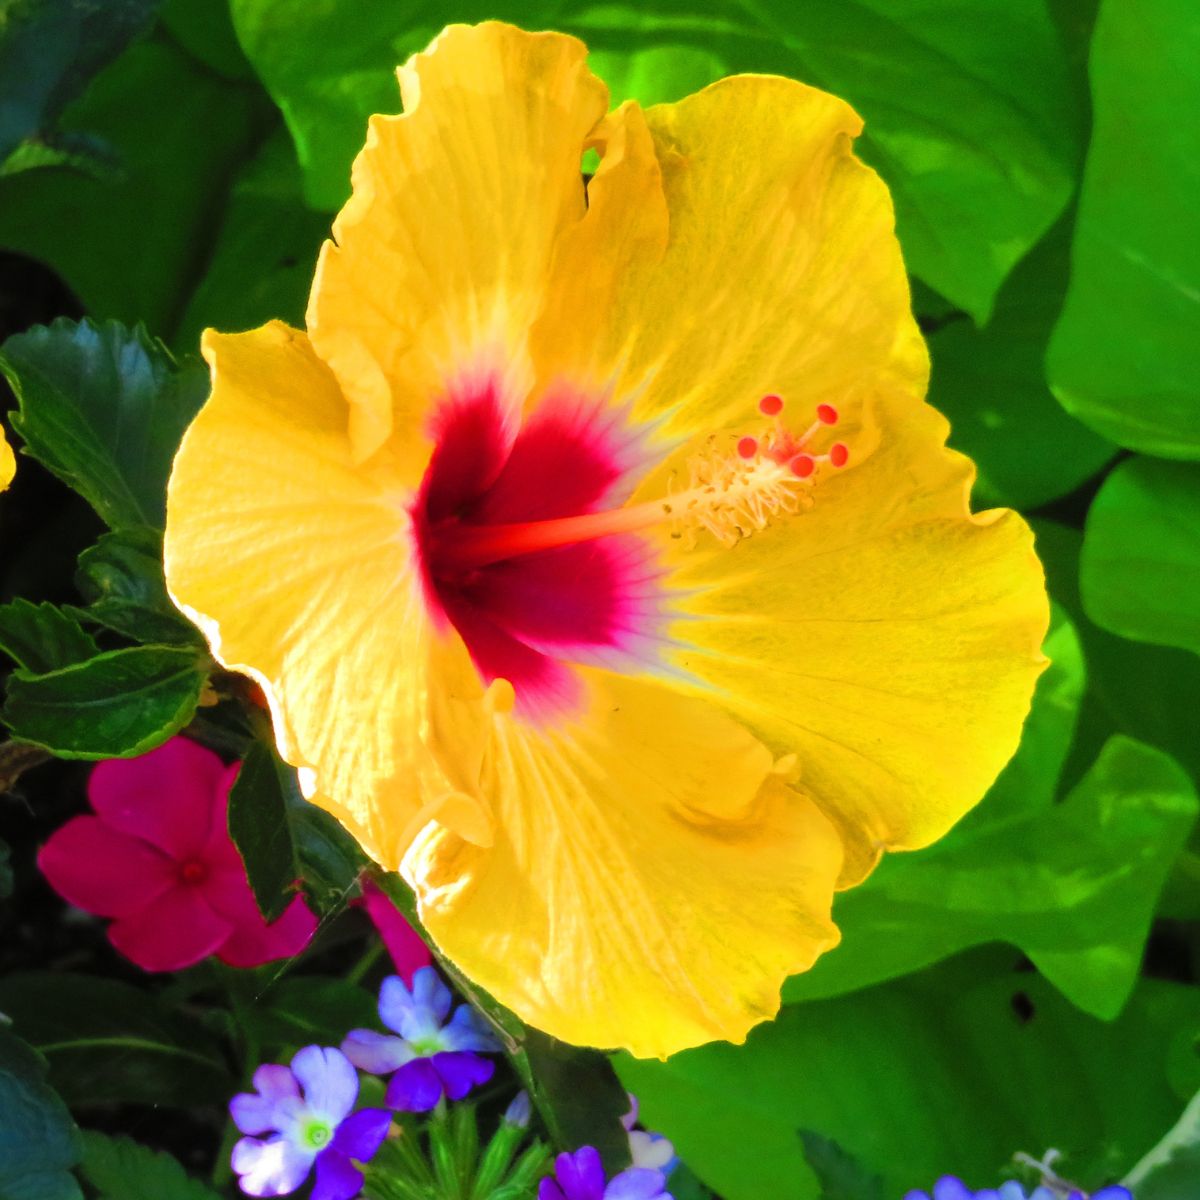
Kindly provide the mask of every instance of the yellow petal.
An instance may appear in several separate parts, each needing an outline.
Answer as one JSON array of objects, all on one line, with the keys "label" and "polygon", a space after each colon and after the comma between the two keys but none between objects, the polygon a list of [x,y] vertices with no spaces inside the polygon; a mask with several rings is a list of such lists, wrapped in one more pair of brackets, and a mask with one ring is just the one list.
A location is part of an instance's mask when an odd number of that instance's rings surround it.
[{"label": "yellow petal", "polygon": [[532,381],[526,346],[530,326],[544,300],[544,283],[558,234],[584,214],[580,159],[585,138],[607,108],[607,89],[585,68],[583,44],[562,34],[531,34],[493,22],[472,27],[452,26],[399,71],[405,115],[372,117],[366,146],[353,166],[353,195],[334,224],[334,239],[323,250],[310,302],[308,324],[314,347],[334,372],[352,406],[351,433],[360,458],[378,449],[395,423],[417,470],[423,462],[422,419],[430,402],[483,361],[495,358],[507,373],[505,389],[512,404],[521,404]]},{"label": "yellow petal", "polygon": [[249,334],[205,336],[204,351],[213,371],[213,394],[183,439],[169,485],[165,557],[167,580],[173,599],[204,631],[219,662],[258,680],[271,705],[280,751],[300,772],[311,798],[338,816],[375,859],[396,862],[433,805],[446,817],[457,807],[444,799],[451,791],[420,739],[432,681],[450,678],[442,661],[458,640],[436,636],[426,621],[415,574],[404,494],[396,489],[391,464],[382,459],[369,471],[354,467],[347,432],[347,406],[330,372],[314,355],[304,335],[275,322]]},{"label": "yellow petal", "polygon": [[[490,746],[478,770],[477,790],[496,815],[496,839],[490,849],[480,849],[433,825],[417,841],[402,868],[417,892],[422,920],[443,951],[470,976],[526,1020],[570,1043],[626,1047],[640,1056],[663,1056],[719,1037],[740,1042],[752,1025],[775,1014],[784,977],[808,966],[838,939],[828,913],[841,858],[839,838],[811,801],[788,785],[765,748],[712,705],[647,683],[588,670],[589,708],[570,726],[542,732],[501,713],[492,717]],[[452,735],[441,746],[453,758],[457,748]]]},{"label": "yellow petal", "polygon": [[0,428],[0,492],[8,487],[15,475],[16,463],[12,449],[5,437],[4,431]]},{"label": "yellow petal", "polygon": [[838,826],[848,848],[843,886],[861,879],[884,849],[915,849],[935,840],[978,801],[1015,749],[1043,659],[1039,649],[1048,625],[1048,601],[1029,529],[1015,512],[998,510],[971,517],[966,499],[974,472],[969,460],[943,448],[948,425],[932,408],[900,392],[885,392],[870,409],[879,445],[865,462],[821,479],[813,489],[814,506],[726,549],[705,533],[692,552],[663,542],[675,568],[670,584],[690,593],[675,634],[683,645],[676,664],[715,689],[725,707],[778,754],[798,754],[799,783]]},{"label": "yellow petal", "polygon": [[779,393],[811,410],[830,402],[848,414],[884,380],[899,380],[920,393],[927,377],[927,357],[910,311],[909,292],[887,189],[850,151],[862,122],[844,101],[799,83],[774,76],[730,77],[681,102],[642,111],[630,103],[610,115],[592,139],[605,154],[590,187],[587,217],[564,233],[535,339],[540,376],[548,382],[558,378],[634,400],[634,416],[659,421],[661,436],[681,439],[751,419],[762,394]]}]

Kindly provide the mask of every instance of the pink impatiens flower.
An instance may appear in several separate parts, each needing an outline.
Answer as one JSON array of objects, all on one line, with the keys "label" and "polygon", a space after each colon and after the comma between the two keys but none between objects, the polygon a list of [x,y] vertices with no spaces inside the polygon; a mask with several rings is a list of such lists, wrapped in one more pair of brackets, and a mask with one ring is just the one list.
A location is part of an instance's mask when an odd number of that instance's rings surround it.
[{"label": "pink impatiens flower", "polygon": [[411,985],[416,970],[432,964],[432,957],[426,945],[384,891],[368,876],[362,882],[362,905],[380,936],[396,968],[396,972],[406,984]]},{"label": "pink impatiens flower", "polygon": [[256,906],[240,856],[227,830],[228,793],[237,775],[238,765],[226,767],[213,752],[185,738],[176,737],[141,758],[99,762],[88,780],[88,797],[95,814],[75,817],[54,833],[39,853],[38,864],[52,887],[69,902],[95,915],[114,918],[107,935],[116,950],[147,971],[171,971],[191,965],[212,954],[234,967],[252,967],[300,952],[311,938],[318,922],[301,897],[296,897],[278,920],[267,925]]}]

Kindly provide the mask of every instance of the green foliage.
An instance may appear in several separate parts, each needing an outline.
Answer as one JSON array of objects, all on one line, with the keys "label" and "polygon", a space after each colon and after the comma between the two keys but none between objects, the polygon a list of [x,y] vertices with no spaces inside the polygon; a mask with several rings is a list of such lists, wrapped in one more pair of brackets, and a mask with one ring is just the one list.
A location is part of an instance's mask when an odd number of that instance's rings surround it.
[{"label": "green foliage", "polygon": [[360,850],[341,826],[327,813],[308,803],[302,796],[294,769],[282,762],[268,743],[254,742],[245,755],[229,799],[229,829],[243,859],[256,901],[268,921],[279,916],[290,901],[292,885],[300,879],[315,910],[322,913],[342,907],[365,862]]},{"label": "green foliage", "polygon": [[1198,1092],[1177,1122],[1160,1143],[1143,1158],[1123,1182],[1139,1200],[1193,1200],[1200,1177],[1200,1092]]},{"label": "green foliage", "polygon": [[38,327],[8,339],[0,349],[0,368],[8,378],[20,405],[11,422],[26,444],[26,450],[86,499],[112,529],[163,525],[169,467],[183,433],[208,393],[207,371],[197,362],[178,367],[163,348],[140,329],[131,331],[111,321],[100,325],[59,320],[49,327]]},{"label": "green foliage", "polygon": [[1173,458],[1200,459],[1200,339],[1195,336],[1200,309],[1200,244],[1195,227],[1197,143],[1194,115],[1200,105],[1200,32],[1192,0],[1148,0],[1135,4],[1103,0],[1092,44],[1090,69],[1094,108],[1094,129],[1081,191],[1070,286],[1049,359],[1054,391],[1067,409],[1113,442],[1144,452]]},{"label": "green foliage", "polygon": [[675,99],[725,74],[752,70],[790,75],[846,97],[867,119],[861,150],[892,186],[902,240],[915,273],[981,320],[1006,274],[1061,212],[1070,194],[1079,128],[1060,45],[1040,0],[983,0],[966,21],[954,0],[924,3],[913,0],[828,0],[800,5],[778,2],[753,6],[726,2],[700,7],[659,0],[655,4],[500,3],[466,0],[451,10],[437,2],[399,6],[380,0],[362,0],[351,20],[338,0],[232,0],[232,12],[241,44],[288,121],[305,173],[305,193],[314,207],[333,209],[346,198],[351,160],[361,145],[368,115],[400,107],[392,70],[448,22],[498,18],[575,33],[587,40],[618,101],[630,96],[649,102]]},{"label": "green foliage", "polygon": [[98,646],[73,617],[51,604],[45,602],[35,605],[24,599],[19,599],[0,607],[0,649],[15,661],[18,666],[32,673],[49,672],[84,661],[99,653]]},{"label": "green foliage", "polygon": [[59,757],[91,760],[134,757],[161,744],[184,727],[194,714],[206,680],[203,657],[192,647],[138,646],[103,653],[85,662],[41,674],[17,669],[9,679],[7,700],[0,714],[15,738],[44,748]]},{"label": "green foliage", "polygon": [[752,1032],[744,1048],[718,1044],[679,1054],[664,1064],[620,1058],[621,1079],[640,1098],[645,1122],[668,1131],[682,1157],[727,1200],[819,1200],[820,1188],[804,1157],[800,1129],[834,1140],[872,1173],[882,1175],[888,1197],[928,1186],[941,1174],[954,1173],[977,1186],[994,1186],[1018,1149],[1051,1145],[1070,1150],[1071,1176],[1090,1186],[1111,1178],[1150,1146],[1178,1111],[1180,1089],[1200,1085],[1200,1065],[1193,1054],[1181,1065],[1166,1050],[1175,1039],[1191,1041],[1200,1025],[1200,997],[1193,988],[1146,980],[1118,1020],[1108,1025],[1080,1013],[1035,974],[1009,971],[997,951],[978,951],[929,971],[846,997],[786,1007],[775,1021]]},{"label": "green foliage", "polygon": [[81,91],[89,79],[123,50],[128,42],[149,23],[160,0],[110,0],[103,4],[81,0],[6,0],[0,7],[0,165],[23,140],[46,135],[63,107]]},{"label": "green foliage", "polygon": [[12,972],[0,980],[0,1010],[12,1019],[14,1031],[42,1053],[50,1065],[50,1081],[70,1106],[120,1102],[183,1107],[225,1103],[236,1089],[216,1041],[196,1022],[150,992],[113,979],[62,971]]},{"label": "green foliage", "polygon": [[863,1167],[836,1142],[807,1130],[800,1130],[799,1134],[806,1162],[821,1186],[820,1200],[884,1200],[885,1196],[882,1179],[865,1171]]},{"label": "green foliage", "polygon": [[150,1149],[126,1137],[110,1137],[94,1131],[84,1131],[82,1135],[83,1153],[80,1174],[98,1193],[98,1200],[218,1200],[217,1193],[195,1180],[189,1178],[178,1161],[167,1154]]},{"label": "green foliage", "polygon": [[45,1083],[45,1061],[18,1037],[0,1027],[0,1200],[82,1200],[82,1193],[69,1170],[79,1159],[78,1133],[60,1097]]},{"label": "green foliage", "polygon": [[278,1051],[281,1062],[305,1044],[338,1045],[350,1029],[376,1026],[376,997],[364,988],[341,979],[322,976],[293,976],[274,983],[256,996],[254,1005],[243,1014],[240,1031],[254,1038],[263,1049],[264,1055]]},{"label": "green foliage", "polygon": [[1090,508],[1080,567],[1083,602],[1089,615],[1099,626],[1124,637],[1200,652],[1200,466],[1135,458],[1122,463],[1108,478]]}]

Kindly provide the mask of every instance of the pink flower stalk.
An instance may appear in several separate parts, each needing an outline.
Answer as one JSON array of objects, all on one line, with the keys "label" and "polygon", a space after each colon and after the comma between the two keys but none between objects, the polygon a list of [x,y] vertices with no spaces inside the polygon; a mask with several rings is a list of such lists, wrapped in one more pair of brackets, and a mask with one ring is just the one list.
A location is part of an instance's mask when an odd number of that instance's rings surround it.
[{"label": "pink flower stalk", "polygon": [[213,954],[234,967],[250,967],[296,954],[310,941],[318,922],[301,897],[296,897],[278,920],[267,925],[256,906],[241,859],[227,829],[228,794],[239,766],[226,767],[215,753],[178,735],[143,757],[99,762],[90,775],[87,795],[96,815],[74,817],[52,835],[38,855],[39,866],[53,888],[70,903],[98,916],[114,918],[108,930],[109,941],[122,954],[147,971],[176,971]]},{"label": "pink flower stalk", "polygon": [[407,985],[411,986],[416,971],[433,963],[428,948],[383,890],[370,877],[364,877],[362,884],[362,904],[380,936],[394,963],[396,972]]}]

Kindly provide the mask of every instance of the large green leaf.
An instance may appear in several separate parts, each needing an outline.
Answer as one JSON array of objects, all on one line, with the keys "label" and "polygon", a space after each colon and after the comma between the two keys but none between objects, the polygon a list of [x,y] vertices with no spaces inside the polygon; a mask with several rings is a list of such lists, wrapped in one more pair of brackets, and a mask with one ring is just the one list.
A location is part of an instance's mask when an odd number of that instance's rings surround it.
[{"label": "large green leaf", "polygon": [[1052,396],[1045,378],[1044,353],[1060,307],[1068,272],[1069,223],[1064,220],[1017,266],[999,294],[991,321],[980,331],[965,319],[947,323],[929,337],[933,366],[929,400],[951,420],[951,445],[974,459],[979,475],[973,496],[978,506],[1003,504],[1023,508],[1034,507],[1074,490],[1113,457],[1117,449],[1065,412]]},{"label": "large green leaf", "polygon": [[905,973],[973,945],[1005,940],[1021,948],[1062,992],[1081,1009],[1106,1019],[1119,1013],[1136,983],[1157,899],[1196,819],[1198,800],[1187,776],[1171,759],[1140,743],[1118,738],[1109,743],[1091,771],[1063,804],[1023,813],[994,803],[986,821],[955,832],[925,851],[887,857],[867,883],[841,896],[834,911],[845,940],[807,975],[790,979],[785,995],[790,1000],[827,996]]},{"label": "large green leaf", "polygon": [[180,1013],[150,993],[117,980],[57,970],[15,972],[0,980],[0,1010],[12,1019],[14,1030],[44,1055],[50,1065],[50,1081],[71,1106],[125,1102],[180,1106],[225,1103],[235,1089],[218,1045],[194,1018]]},{"label": "large green leaf", "polygon": [[78,1133],[63,1102],[45,1082],[45,1061],[20,1039],[0,1027],[0,1200],[82,1200],[82,1194],[70,1170],[79,1158]]},{"label": "large green leaf", "polygon": [[1139,1200],[1195,1200],[1200,1173],[1200,1092],[1198,1092],[1177,1122],[1158,1145],[1145,1156],[1127,1176],[1123,1182]]},{"label": "large green leaf", "polygon": [[205,1185],[188,1177],[180,1163],[169,1155],[139,1144],[126,1137],[111,1137],[92,1131],[82,1133],[83,1157],[80,1172],[84,1179],[98,1191],[98,1200],[219,1200],[217,1194]]},{"label": "large green leaf", "polygon": [[161,529],[165,518],[166,483],[181,437],[208,393],[208,373],[198,361],[177,366],[164,348],[139,329],[131,331],[113,321],[98,325],[62,319],[11,337],[0,346],[0,366],[17,396],[20,410],[12,414],[12,425],[25,440],[26,450],[86,499],[111,528],[150,526]]},{"label": "large green leaf", "polygon": [[91,0],[6,0],[0,7],[0,164],[21,140],[47,134],[61,109],[80,92],[93,75],[120,53],[131,39],[148,24],[160,0],[110,0],[100,5]]},{"label": "large green leaf", "polygon": [[35,673],[54,671],[68,665],[84,661],[99,653],[99,648],[95,642],[68,613],[47,602],[35,605],[24,599],[18,599],[0,607],[0,649],[15,661],[19,667]]},{"label": "large green leaf", "polygon": [[775,1021],[753,1031],[744,1047],[714,1044],[659,1063],[620,1058],[619,1074],[641,1102],[644,1121],[670,1136],[682,1158],[726,1200],[815,1200],[821,1194],[804,1158],[799,1131],[808,1130],[834,1140],[871,1172],[883,1175],[888,1197],[928,1186],[941,1174],[953,1173],[978,1188],[997,1185],[1016,1151],[1056,1147],[1069,1155],[1065,1170],[1089,1187],[1115,1177],[1150,1147],[1175,1117],[1183,1095],[1200,1083],[1200,1065],[1187,1050],[1200,1030],[1200,994],[1193,988],[1145,979],[1120,1020],[1108,1025],[1080,1013],[1033,973],[1007,970],[996,950],[985,950],[901,981],[846,997],[786,1007]]},{"label": "large green leaf", "polygon": [[1090,66],[1094,108],[1094,130],[1081,192],[1070,290],[1048,359],[1053,387],[1066,408],[1112,441],[1153,455],[1200,459],[1200,239],[1196,235],[1196,196],[1200,181],[1200,140],[1194,115],[1200,108],[1200,28],[1193,0],[1103,0],[1095,31]]},{"label": "large green leaf", "polygon": [[43,748],[60,757],[92,760],[133,757],[153,749],[185,726],[194,713],[207,677],[199,651],[186,647],[144,646],[107,652],[85,662],[40,675],[17,669],[10,678],[2,716],[15,738]]},{"label": "large green leaf", "polygon": [[274,318],[296,325],[303,325],[305,306],[319,248],[329,233],[329,217],[307,209],[302,200],[300,170],[292,143],[281,127],[237,177],[206,270],[192,295],[173,343],[186,350],[196,345],[205,326],[227,329],[254,328]]},{"label": "large green leaf", "polygon": [[1122,463],[1106,480],[1089,511],[1080,567],[1080,585],[1085,609],[1095,624],[1124,637],[1200,652],[1200,466],[1136,458]]},{"label": "large green leaf", "polygon": [[256,88],[217,77],[176,46],[158,40],[137,44],[97,77],[85,95],[63,114],[62,127],[97,134],[115,149],[121,169],[107,178],[91,178],[65,171],[28,171],[0,180],[0,246],[44,261],[57,271],[93,317],[145,322],[156,334],[169,334],[178,319],[214,231],[213,215],[223,203],[232,170],[252,151],[260,134],[264,100]]},{"label": "large green leaf", "polygon": [[673,100],[724,73],[762,71],[791,75],[846,97],[867,118],[862,154],[879,168],[893,189],[901,238],[912,270],[978,318],[985,317],[1003,277],[1060,213],[1071,191],[1080,128],[1059,42],[1041,0],[977,0],[968,13],[951,0],[822,0],[751,5],[727,0],[703,7],[667,0],[646,4],[551,0],[527,3],[468,0],[452,8],[431,0],[399,6],[384,0],[360,0],[351,19],[337,0],[233,0],[232,11],[241,44],[284,113],[305,170],[305,192],[313,205],[331,210],[348,194],[350,161],[364,140],[367,116],[399,107],[392,69],[451,20],[509,19],[530,28],[558,28],[585,38],[614,86],[614,99]]}]

